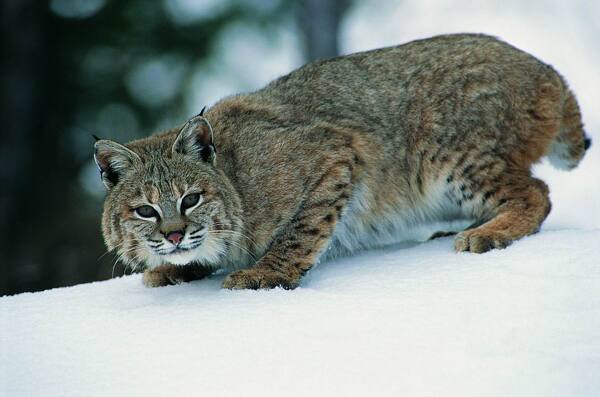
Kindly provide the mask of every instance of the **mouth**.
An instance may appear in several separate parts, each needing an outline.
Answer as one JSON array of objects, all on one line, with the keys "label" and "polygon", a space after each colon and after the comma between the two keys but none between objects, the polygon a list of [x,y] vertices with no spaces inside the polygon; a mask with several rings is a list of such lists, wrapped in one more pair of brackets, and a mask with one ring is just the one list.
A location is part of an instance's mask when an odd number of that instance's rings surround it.
[{"label": "mouth", "polygon": [[146,244],[152,254],[153,261],[157,263],[167,263],[175,265],[185,265],[200,262],[208,264],[212,264],[216,263],[226,250],[226,244],[219,239],[209,238],[209,234],[204,231],[192,233],[186,241],[177,245],[169,244],[165,241],[149,241]]},{"label": "mouth", "polygon": [[189,252],[194,250],[201,246],[203,241],[198,241],[200,242],[196,242],[182,246],[176,246],[169,248],[154,250],[157,255],[163,256],[167,256],[176,254]]},{"label": "mouth", "polygon": [[196,261],[202,257],[201,248],[202,242],[179,247],[174,247],[157,252],[157,255],[164,261],[171,264],[180,265],[186,265],[192,263]]}]

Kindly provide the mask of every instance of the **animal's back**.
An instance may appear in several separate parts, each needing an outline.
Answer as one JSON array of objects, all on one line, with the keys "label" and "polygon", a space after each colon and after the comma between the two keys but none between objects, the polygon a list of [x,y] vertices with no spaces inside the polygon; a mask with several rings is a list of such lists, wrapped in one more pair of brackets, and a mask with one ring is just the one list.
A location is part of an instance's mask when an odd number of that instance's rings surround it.
[{"label": "animal's back", "polygon": [[555,70],[529,54],[493,37],[473,34],[455,34],[414,41],[403,45],[353,54],[311,63],[275,81],[255,94],[266,102],[286,109],[291,117],[306,117],[362,129],[366,133],[375,132],[385,135],[386,143],[395,142],[399,134],[402,146],[418,141],[431,134],[464,138],[473,135],[463,123],[469,118],[507,122],[510,127],[511,117],[520,111],[557,111],[561,109],[546,109],[543,105],[564,107],[570,96],[565,83]]}]

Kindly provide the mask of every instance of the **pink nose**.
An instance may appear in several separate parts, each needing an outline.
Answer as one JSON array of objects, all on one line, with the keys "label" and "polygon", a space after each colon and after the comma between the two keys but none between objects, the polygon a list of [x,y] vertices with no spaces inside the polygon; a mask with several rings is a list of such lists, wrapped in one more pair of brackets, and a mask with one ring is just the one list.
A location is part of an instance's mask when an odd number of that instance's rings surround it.
[{"label": "pink nose", "polygon": [[172,244],[177,245],[182,241],[184,236],[182,232],[177,231],[169,233],[169,234],[166,236],[167,240],[171,242]]}]

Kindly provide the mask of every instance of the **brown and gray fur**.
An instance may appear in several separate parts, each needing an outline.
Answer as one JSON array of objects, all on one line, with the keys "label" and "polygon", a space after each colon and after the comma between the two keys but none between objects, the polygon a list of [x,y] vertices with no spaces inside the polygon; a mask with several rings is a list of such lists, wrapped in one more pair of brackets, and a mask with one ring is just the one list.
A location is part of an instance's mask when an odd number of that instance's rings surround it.
[{"label": "brown and gray fur", "polygon": [[[546,183],[531,176],[530,166],[546,155],[555,166],[570,170],[579,163],[591,141],[584,135],[578,103],[562,77],[550,66],[497,39],[483,35],[461,34],[435,37],[402,45],[311,63],[274,81],[260,91],[226,98],[182,127],[122,146],[106,139],[96,143],[96,158],[108,189],[103,218],[103,231],[107,245],[129,263],[147,265],[143,282],[152,287],[201,278],[220,268],[234,269],[223,282],[224,288],[294,288],[319,259],[400,240],[420,225],[441,223],[472,225],[455,236],[455,250],[479,253],[502,247],[537,231],[551,209]],[[175,229],[198,238],[199,247],[169,256],[153,253],[147,243],[169,245],[163,236]],[[177,200],[190,191],[199,192],[203,201],[188,215],[177,209]],[[164,214],[151,221],[135,218],[135,208],[149,203],[160,207]]]}]

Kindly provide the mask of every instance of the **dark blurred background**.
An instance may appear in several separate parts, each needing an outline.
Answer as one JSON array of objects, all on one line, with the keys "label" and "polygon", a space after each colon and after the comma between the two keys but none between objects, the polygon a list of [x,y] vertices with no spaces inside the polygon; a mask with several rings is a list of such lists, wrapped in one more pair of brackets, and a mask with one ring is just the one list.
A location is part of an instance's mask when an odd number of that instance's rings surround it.
[{"label": "dark blurred background", "polygon": [[[310,60],[399,43],[440,33],[471,31],[495,34],[555,65],[565,75],[578,96],[590,135],[600,130],[600,116],[596,110],[600,97],[599,50],[598,46],[600,9],[599,2],[550,0],[495,0],[476,2],[469,0],[155,0],[3,0],[0,6],[2,20],[0,163],[0,296],[110,278],[127,272],[104,248],[100,230],[101,205],[104,194],[92,157],[93,134],[123,142],[177,125],[223,96],[256,89]],[[566,185],[555,190],[553,212],[546,224],[552,227],[596,227],[600,220],[600,200],[588,200],[600,196],[600,184],[589,184],[600,166],[600,157],[592,152],[577,174],[559,174],[549,169],[540,169],[551,186]]]},{"label": "dark blurred background", "polygon": [[[1,260],[0,295],[106,279],[125,271],[112,254],[105,254],[99,226],[103,193],[92,158],[92,134],[125,142],[180,123],[219,97],[250,89],[311,59],[334,56],[338,53],[337,32],[341,16],[350,5],[350,0],[270,1],[213,0],[209,1],[85,0],[2,0],[2,119],[0,159],[0,256]],[[266,54],[262,46],[273,51],[271,65],[259,58]],[[232,63],[234,70],[221,70]]]}]

